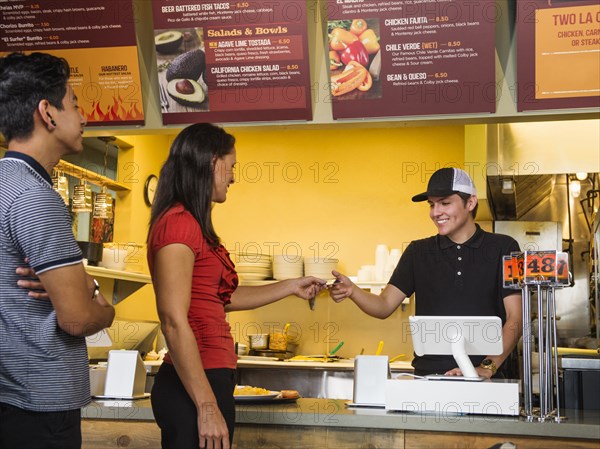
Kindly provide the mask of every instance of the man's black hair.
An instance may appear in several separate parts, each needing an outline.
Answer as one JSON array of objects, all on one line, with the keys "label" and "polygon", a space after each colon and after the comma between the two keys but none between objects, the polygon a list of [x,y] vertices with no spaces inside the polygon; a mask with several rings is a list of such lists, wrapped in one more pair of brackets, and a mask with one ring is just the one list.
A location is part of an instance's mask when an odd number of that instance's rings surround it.
[{"label": "man's black hair", "polygon": [[34,126],[33,115],[40,101],[46,99],[52,105],[61,110],[63,109],[63,99],[66,93],[70,70],[68,62],[63,58],[56,57],[49,54],[36,52],[28,55],[21,53],[12,53],[0,59],[0,130],[8,143],[14,139],[26,139],[31,136]]}]

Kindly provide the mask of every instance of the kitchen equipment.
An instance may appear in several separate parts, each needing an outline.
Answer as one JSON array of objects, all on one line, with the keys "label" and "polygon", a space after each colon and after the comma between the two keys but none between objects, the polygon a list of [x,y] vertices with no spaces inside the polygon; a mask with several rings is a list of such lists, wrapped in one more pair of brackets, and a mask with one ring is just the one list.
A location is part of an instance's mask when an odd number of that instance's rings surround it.
[{"label": "kitchen equipment", "polygon": [[383,350],[384,345],[384,341],[383,340],[379,342],[378,347],[375,353],[376,356],[382,355],[381,354]]},{"label": "kitchen equipment", "polygon": [[336,355],[328,356],[330,355],[306,355],[308,356],[301,355],[297,355],[287,360],[293,362],[334,362],[340,360],[340,357]]},{"label": "kitchen equipment", "polygon": [[106,361],[110,350],[124,349],[127,350],[138,350],[143,358],[152,349],[156,338],[159,331],[160,323],[156,321],[140,321],[114,320],[112,324],[106,331],[113,341],[111,347],[96,347],[88,346],[88,356],[91,362],[98,361]]},{"label": "kitchen equipment", "polygon": [[283,351],[277,351],[266,349],[262,350],[258,349],[253,349],[249,351],[249,356],[253,356],[267,359],[276,360],[283,360],[289,358],[288,354],[285,350]]},{"label": "kitchen equipment", "polygon": [[600,403],[597,398],[600,397],[600,356],[578,355],[561,356],[562,379],[561,392],[564,402],[564,408],[569,409],[600,410]]},{"label": "kitchen equipment", "polygon": [[83,254],[83,258],[88,260],[88,265],[93,266],[97,266],[99,261],[100,263],[103,258],[103,244],[101,243],[85,241],[76,241]]},{"label": "kitchen equipment", "polygon": [[557,355],[572,355],[576,354],[581,355],[596,356],[600,355],[600,349],[593,349],[573,348],[559,347],[555,349],[557,350]]},{"label": "kitchen equipment", "polygon": [[250,334],[248,336],[249,346],[252,351],[258,349],[262,350],[264,349],[268,349],[269,345],[269,334]]},{"label": "kitchen equipment", "polygon": [[245,344],[240,343],[236,343],[236,351],[237,355],[247,355],[248,353],[248,346]]}]

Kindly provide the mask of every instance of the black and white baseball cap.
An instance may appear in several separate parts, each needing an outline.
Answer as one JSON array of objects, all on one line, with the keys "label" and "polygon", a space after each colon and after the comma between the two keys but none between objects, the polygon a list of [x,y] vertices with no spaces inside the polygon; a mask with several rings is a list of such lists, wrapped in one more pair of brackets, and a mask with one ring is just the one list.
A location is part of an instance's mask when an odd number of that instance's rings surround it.
[{"label": "black and white baseball cap", "polygon": [[435,197],[445,197],[457,193],[463,193],[471,195],[476,195],[476,190],[473,182],[471,178],[464,170],[457,168],[442,168],[433,173],[428,183],[427,191],[412,197],[412,202],[419,202],[426,201],[430,196]]}]

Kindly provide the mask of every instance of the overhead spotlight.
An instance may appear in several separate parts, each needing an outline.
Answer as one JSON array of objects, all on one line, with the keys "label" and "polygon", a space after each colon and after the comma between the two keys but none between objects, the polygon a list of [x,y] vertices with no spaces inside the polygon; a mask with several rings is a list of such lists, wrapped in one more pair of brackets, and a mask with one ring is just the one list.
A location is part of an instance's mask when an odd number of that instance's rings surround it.
[{"label": "overhead spotlight", "polygon": [[588,176],[588,173],[586,172],[577,172],[576,175],[577,180],[582,181],[586,180]]},{"label": "overhead spotlight", "polygon": [[581,192],[581,183],[580,181],[576,179],[577,180],[571,180],[569,186],[571,195],[575,198],[579,197]]}]

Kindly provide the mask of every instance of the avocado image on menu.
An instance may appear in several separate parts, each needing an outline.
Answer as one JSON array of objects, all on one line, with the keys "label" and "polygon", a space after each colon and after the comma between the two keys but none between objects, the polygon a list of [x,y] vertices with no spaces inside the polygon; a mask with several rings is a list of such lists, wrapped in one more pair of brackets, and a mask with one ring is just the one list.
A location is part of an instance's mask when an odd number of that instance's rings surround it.
[{"label": "avocado image on menu", "polygon": [[191,79],[173,79],[167,83],[167,91],[170,97],[174,99],[177,102],[185,106],[198,107],[206,99],[206,95],[199,83]]},{"label": "avocado image on menu", "polygon": [[182,54],[175,58],[168,67],[166,74],[167,82],[176,79],[189,79],[197,81],[204,72],[206,66],[205,59],[205,55],[203,51],[199,49],[195,49]]},{"label": "avocado image on menu", "polygon": [[159,34],[155,36],[155,46],[158,53],[164,54],[168,54],[173,53],[177,51],[181,45],[183,41],[183,35],[181,32],[172,30],[174,31],[167,31]]}]

